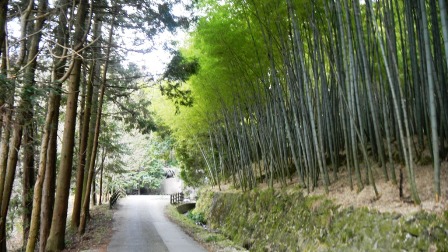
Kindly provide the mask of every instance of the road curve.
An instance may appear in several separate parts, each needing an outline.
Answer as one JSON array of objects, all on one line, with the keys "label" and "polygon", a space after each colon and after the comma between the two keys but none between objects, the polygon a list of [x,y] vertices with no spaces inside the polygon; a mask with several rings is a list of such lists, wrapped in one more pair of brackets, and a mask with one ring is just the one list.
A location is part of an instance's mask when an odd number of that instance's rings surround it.
[{"label": "road curve", "polygon": [[169,202],[169,196],[135,195],[120,199],[117,206],[117,210],[114,214],[114,234],[107,249],[108,252],[163,252],[167,251],[174,252],[206,252],[206,250],[185,233],[176,225],[169,221],[164,214],[164,208]]}]

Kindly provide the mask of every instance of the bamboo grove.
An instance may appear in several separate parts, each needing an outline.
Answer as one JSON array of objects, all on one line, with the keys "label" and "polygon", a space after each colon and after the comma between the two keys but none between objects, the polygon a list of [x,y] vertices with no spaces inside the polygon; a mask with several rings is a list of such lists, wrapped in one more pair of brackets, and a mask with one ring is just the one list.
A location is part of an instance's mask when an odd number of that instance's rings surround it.
[{"label": "bamboo grove", "polygon": [[[419,193],[415,180],[416,164],[425,150],[431,153],[434,176],[434,196],[437,202],[441,196],[441,184],[448,182],[440,180],[440,162],[447,159],[448,113],[447,73],[448,35],[446,1],[426,0],[318,0],[308,1],[288,0],[282,1],[236,0],[218,3],[206,2],[202,6],[206,13],[199,22],[189,48],[185,49],[184,55],[199,58],[200,71],[188,81],[195,98],[195,108],[183,111],[186,122],[176,128],[180,135],[196,135],[189,143],[204,159],[204,166],[215,184],[219,185],[223,179],[232,181],[235,187],[245,190],[251,189],[264,182],[272,186],[275,182],[285,185],[292,176],[297,176],[299,185],[309,191],[321,185],[328,192],[329,185],[338,179],[342,167],[348,172],[350,187],[359,191],[370,184],[378,195],[375,181],[380,177],[397,184],[404,175],[413,203],[420,204]],[[195,127],[202,122],[208,127]]]},{"label": "bamboo grove", "polygon": [[[24,251],[60,251],[64,248],[67,214],[71,215],[71,227],[81,235],[85,232],[91,201],[90,195],[95,194],[95,176],[99,173],[100,193],[102,193],[103,166],[109,149],[117,148],[112,143],[114,139],[107,143],[104,127],[105,116],[109,120],[122,120],[128,127],[137,128],[144,133],[155,129],[154,122],[148,110],[149,101],[129,99],[140,88],[135,80],[141,80],[145,77],[134,64],[123,65],[127,51],[149,51],[154,44],[153,38],[165,31],[174,32],[176,28],[188,26],[189,19],[171,14],[173,8],[179,1],[167,2],[86,0],[68,1],[27,0],[15,1],[2,0],[0,12],[0,53],[1,57],[0,74],[1,141],[0,154],[0,203],[1,207],[0,222],[0,251],[6,251],[8,217],[12,195],[18,193],[13,191],[17,184],[21,185],[21,199]],[[68,214],[68,202],[71,186],[71,181],[75,181],[73,211]],[[113,127],[114,121],[107,126]]]}]

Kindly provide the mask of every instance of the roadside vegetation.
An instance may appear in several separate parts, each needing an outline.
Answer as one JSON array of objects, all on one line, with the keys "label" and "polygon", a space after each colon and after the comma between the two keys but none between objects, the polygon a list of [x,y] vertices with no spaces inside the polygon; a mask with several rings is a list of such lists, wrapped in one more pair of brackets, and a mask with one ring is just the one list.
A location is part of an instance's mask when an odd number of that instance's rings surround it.
[{"label": "roadside vegetation", "polygon": [[246,251],[246,250],[232,241],[228,239],[225,235],[221,233],[206,227],[204,222],[203,213],[197,214],[192,213],[191,211],[185,214],[180,214],[174,205],[169,205],[166,209],[165,213],[169,218],[171,220],[181,227],[183,230],[195,240],[201,244],[210,251],[222,252],[227,251],[227,252],[236,251]]},{"label": "roadside vegetation", "polygon": [[400,251],[446,251],[448,247],[448,211],[436,213],[429,213],[421,210],[413,213],[402,214],[394,212],[380,212],[372,208],[366,207],[341,206],[330,200],[324,195],[306,195],[302,189],[295,187],[290,187],[281,189],[265,188],[246,192],[236,191],[221,191],[206,189],[202,190],[193,215],[202,215],[207,223],[207,227],[227,237],[237,244],[251,251]]}]

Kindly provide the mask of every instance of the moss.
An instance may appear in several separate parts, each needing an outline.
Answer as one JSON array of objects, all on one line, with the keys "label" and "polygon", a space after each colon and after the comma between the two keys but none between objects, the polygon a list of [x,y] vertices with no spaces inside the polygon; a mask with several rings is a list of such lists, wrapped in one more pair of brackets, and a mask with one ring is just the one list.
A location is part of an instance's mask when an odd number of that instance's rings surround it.
[{"label": "moss", "polygon": [[202,194],[195,211],[210,211],[204,213],[209,224],[240,245],[254,251],[293,251],[297,250],[328,251],[369,251],[427,250],[431,245],[442,251],[448,250],[448,212],[440,217],[422,212],[410,217],[393,214],[381,213],[364,208],[352,208],[341,209],[331,201],[321,196],[306,197],[299,191],[276,191],[272,189],[262,190],[256,190],[249,192],[240,193],[232,192],[206,192]]}]

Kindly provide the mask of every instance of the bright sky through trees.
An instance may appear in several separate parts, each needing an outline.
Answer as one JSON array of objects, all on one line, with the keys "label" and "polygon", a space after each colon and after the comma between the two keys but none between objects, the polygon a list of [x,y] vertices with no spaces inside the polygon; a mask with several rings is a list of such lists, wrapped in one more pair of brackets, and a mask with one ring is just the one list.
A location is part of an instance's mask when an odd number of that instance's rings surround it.
[{"label": "bright sky through trees", "polygon": [[[133,49],[127,53],[127,61],[130,63],[134,63],[141,67],[143,71],[148,73],[156,77],[162,75],[172,56],[169,50],[175,50],[184,46],[184,42],[187,36],[187,32],[183,30],[179,29],[173,34],[167,31],[164,32],[155,36],[152,41],[146,41],[140,46],[147,49],[149,44],[153,49],[149,52],[137,52],[132,50],[140,50],[138,48],[129,47]],[[124,32],[124,39],[128,39],[127,43],[132,46],[132,40],[139,36],[144,37],[144,34],[137,34],[130,30]],[[182,5],[175,5],[173,8],[172,13],[177,16],[181,16],[188,15],[188,13]]]},{"label": "bright sky through trees", "polygon": [[164,71],[171,58],[171,54],[166,49],[167,44],[169,45],[172,40],[178,44],[173,49],[175,49],[180,46],[181,47],[186,37],[186,33],[182,31],[178,31],[176,35],[173,35],[167,32],[164,33],[154,39],[154,48],[151,52],[143,53],[130,51],[127,55],[127,61],[130,63],[134,63],[141,67],[143,71],[155,76],[161,75]]}]

